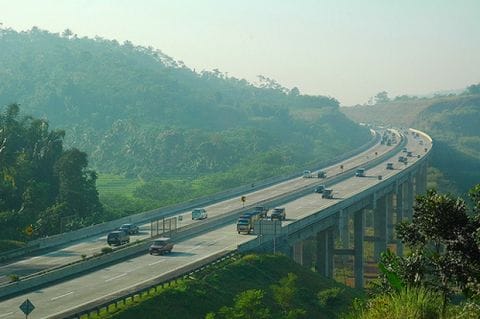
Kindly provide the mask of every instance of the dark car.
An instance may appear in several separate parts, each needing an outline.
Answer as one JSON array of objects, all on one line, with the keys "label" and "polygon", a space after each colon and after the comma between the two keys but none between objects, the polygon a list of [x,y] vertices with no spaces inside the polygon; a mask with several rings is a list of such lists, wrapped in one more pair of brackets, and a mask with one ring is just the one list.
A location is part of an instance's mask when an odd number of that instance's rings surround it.
[{"label": "dark car", "polygon": [[286,212],[284,207],[280,207],[278,208],[274,208],[271,214],[271,219],[285,220],[286,218]]},{"label": "dark car", "polygon": [[165,253],[171,253],[172,250],[174,245],[170,238],[164,237],[160,238],[155,239],[149,248],[149,251],[150,255],[157,254],[161,255]]},{"label": "dark car", "polygon": [[117,230],[119,231],[114,231],[110,232],[107,236],[107,241],[108,245],[120,245],[125,244],[130,242],[130,238],[128,234],[125,231],[121,230],[123,231]]},{"label": "dark car", "polygon": [[315,193],[323,193],[323,192],[325,189],[326,188],[325,185],[318,185],[315,189]]},{"label": "dark car", "polygon": [[128,224],[124,224],[118,229],[121,230],[122,230],[126,232],[130,235],[135,234],[139,234],[139,227],[133,224],[127,223]]}]

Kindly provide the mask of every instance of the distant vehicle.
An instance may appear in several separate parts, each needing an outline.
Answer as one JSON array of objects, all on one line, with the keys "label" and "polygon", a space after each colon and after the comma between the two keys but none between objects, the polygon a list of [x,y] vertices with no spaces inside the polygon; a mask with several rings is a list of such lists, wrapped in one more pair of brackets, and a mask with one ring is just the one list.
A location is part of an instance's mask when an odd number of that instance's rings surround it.
[{"label": "distant vehicle", "polygon": [[413,155],[414,154],[410,151],[407,152],[407,157],[412,157]]},{"label": "distant vehicle", "polygon": [[157,254],[161,255],[165,253],[171,253],[172,250],[174,245],[170,238],[165,237],[161,237],[154,240],[150,247],[149,246],[149,251],[150,255]]},{"label": "distant vehicle", "polygon": [[423,140],[419,140],[419,144],[422,145],[424,144]]},{"label": "distant vehicle", "polygon": [[128,223],[120,226],[119,230],[123,230],[124,231],[128,234],[130,235],[135,234],[139,234],[139,228],[138,226],[133,224]]},{"label": "distant vehicle", "polygon": [[319,171],[317,174],[317,178],[326,178],[327,175],[325,171]]},{"label": "distant vehicle", "polygon": [[406,147],[405,146],[402,150],[402,152],[406,153],[408,151]]},{"label": "distant vehicle", "polygon": [[355,176],[358,177],[365,177],[365,168],[358,168],[355,173]]},{"label": "distant vehicle", "polygon": [[206,211],[206,209],[202,208],[195,208],[192,212],[192,217],[191,215],[192,220],[199,220],[204,219],[208,217],[208,215]]},{"label": "distant vehicle", "polygon": [[266,217],[268,212],[268,208],[267,208],[264,206],[257,206],[253,208],[254,212],[256,212],[260,214],[260,218],[264,218]]},{"label": "distant vehicle", "polygon": [[284,207],[277,207],[279,208],[274,208],[271,214],[271,219],[285,220],[286,218],[286,212]]},{"label": "distant vehicle", "polygon": [[386,165],[386,169],[389,170],[393,170],[394,169],[393,164],[392,162],[388,162]]},{"label": "distant vehicle", "polygon": [[126,232],[122,230],[116,230],[118,231],[113,231],[108,234],[107,237],[107,241],[108,245],[120,245],[125,244],[130,242],[130,238],[127,232]]},{"label": "distant vehicle", "polygon": [[407,158],[403,156],[399,156],[398,158],[398,162],[401,162],[406,163],[407,162]]},{"label": "distant vehicle", "polygon": [[331,199],[333,199],[333,190],[331,189],[325,189],[322,194],[322,198]]},{"label": "distant vehicle", "polygon": [[326,188],[325,185],[321,184],[323,185],[318,185],[315,189],[315,193],[323,193],[323,192],[325,189]]},{"label": "distant vehicle", "polygon": [[311,171],[309,170],[304,170],[303,173],[303,178],[313,178],[313,175]]}]

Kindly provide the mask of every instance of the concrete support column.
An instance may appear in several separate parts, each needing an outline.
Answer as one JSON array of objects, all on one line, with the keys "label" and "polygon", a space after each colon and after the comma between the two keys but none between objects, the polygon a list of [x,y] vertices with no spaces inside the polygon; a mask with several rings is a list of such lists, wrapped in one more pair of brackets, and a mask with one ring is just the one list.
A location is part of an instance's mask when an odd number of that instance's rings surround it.
[{"label": "concrete support column", "polygon": [[343,249],[347,249],[349,246],[350,241],[349,224],[349,218],[347,210],[342,210],[339,215],[339,234],[340,238],[341,246]]},{"label": "concrete support column", "polygon": [[417,188],[416,190],[417,194],[423,194],[426,192],[427,186],[427,165],[425,164],[423,164],[419,170],[416,176],[417,183],[416,184]]},{"label": "concrete support column", "polygon": [[364,286],[364,253],[363,249],[364,231],[364,217],[365,211],[362,209],[354,214],[354,269],[355,283],[355,287],[362,289]]},{"label": "concrete support column", "polygon": [[387,243],[392,243],[393,241],[393,235],[395,223],[394,222],[394,212],[393,193],[390,193],[386,195],[386,210],[387,214],[386,219],[387,226],[386,233],[386,237]]},{"label": "concrete support column", "polygon": [[317,245],[316,264],[316,268],[319,273],[324,276],[329,278],[333,278],[334,258],[333,260],[334,250],[334,237],[335,233],[333,228],[329,228],[329,229],[322,231],[317,234]]},{"label": "concrete support column", "polygon": [[381,253],[387,249],[386,232],[387,234],[387,195],[378,199],[377,202],[376,208],[374,211],[374,260],[379,261]]},{"label": "concrete support column", "polygon": [[303,254],[303,241],[299,241],[293,244],[293,260],[297,263],[301,265],[304,265]]},{"label": "concrete support column", "polygon": [[[398,223],[403,221],[404,190],[404,184],[399,184],[401,185],[397,185],[396,198],[396,222]],[[403,243],[397,238],[396,245],[397,255],[402,256],[403,256]]]},{"label": "concrete support column", "polygon": [[406,196],[405,207],[404,211],[405,211],[404,217],[408,220],[412,221],[414,197],[413,180],[413,179],[414,178],[410,177],[406,184]]}]

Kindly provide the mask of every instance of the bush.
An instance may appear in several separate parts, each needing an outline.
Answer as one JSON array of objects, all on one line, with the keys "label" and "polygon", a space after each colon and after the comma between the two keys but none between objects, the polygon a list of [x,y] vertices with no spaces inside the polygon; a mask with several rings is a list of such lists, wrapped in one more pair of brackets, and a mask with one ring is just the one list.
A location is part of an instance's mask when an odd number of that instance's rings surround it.
[{"label": "bush", "polygon": [[112,252],[113,250],[113,248],[109,247],[104,247],[101,249],[101,253],[103,254],[107,254]]}]

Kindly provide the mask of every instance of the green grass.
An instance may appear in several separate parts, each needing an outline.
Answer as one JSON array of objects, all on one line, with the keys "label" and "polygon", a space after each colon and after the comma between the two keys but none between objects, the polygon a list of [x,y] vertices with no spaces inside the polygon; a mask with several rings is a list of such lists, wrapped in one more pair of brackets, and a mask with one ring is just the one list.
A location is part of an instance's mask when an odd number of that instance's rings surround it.
[{"label": "green grass", "polygon": [[144,184],[144,182],[140,179],[131,179],[123,177],[118,175],[104,174],[99,174],[98,178],[96,183],[98,192],[99,192],[100,196],[111,195],[122,195],[128,197],[133,197],[133,193],[136,188]]},{"label": "green grass", "polygon": [[354,298],[362,295],[353,289],[321,276],[304,267],[300,266],[285,256],[275,255],[258,255],[250,254],[231,262],[210,268],[187,279],[178,282],[176,286],[162,289],[154,295],[145,296],[115,310],[111,307],[108,314],[105,310],[98,318],[139,318],[159,318],[160,313],[162,319],[195,318],[204,318],[208,312],[217,312],[223,306],[232,306],[234,298],[241,292],[251,289],[262,289],[265,293],[264,303],[270,310],[273,318],[280,318],[280,307],[274,302],[271,286],[278,285],[280,279],[287,277],[288,273],[294,273],[297,277],[295,307],[306,310],[306,318],[339,318],[340,314],[347,311]]}]

